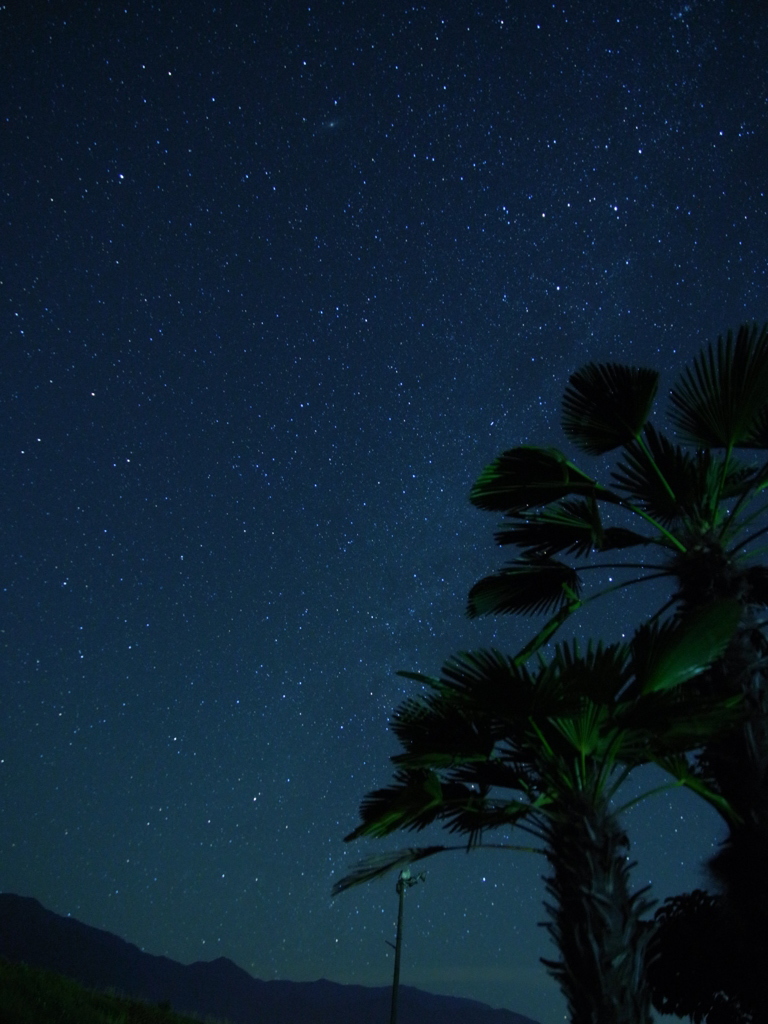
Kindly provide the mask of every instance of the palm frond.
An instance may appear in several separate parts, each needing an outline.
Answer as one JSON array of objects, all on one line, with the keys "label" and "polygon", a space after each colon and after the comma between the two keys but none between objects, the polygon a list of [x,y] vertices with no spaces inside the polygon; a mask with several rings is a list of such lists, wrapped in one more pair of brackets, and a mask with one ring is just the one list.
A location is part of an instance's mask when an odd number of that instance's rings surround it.
[{"label": "palm frond", "polygon": [[458,849],[465,849],[465,846],[458,847],[454,846],[433,845],[423,847],[405,848],[368,857],[355,866],[353,870],[334,884],[331,894],[334,896],[350,888],[381,877],[394,870],[407,868],[414,863],[438,853]]},{"label": "palm frond", "polygon": [[590,757],[596,753],[606,737],[606,725],[609,715],[608,710],[605,705],[600,705],[590,702],[584,702],[579,712],[565,717],[557,717],[550,720],[551,726],[564,738],[571,749],[581,757]]},{"label": "palm frond", "polygon": [[658,386],[659,375],[655,370],[612,363],[599,364],[589,363],[571,376],[564,395],[562,424],[564,431],[583,451],[593,455],[600,455],[626,444],[637,438],[648,418]]},{"label": "palm frond", "polygon": [[467,835],[472,846],[478,845],[484,832],[492,828],[517,826],[521,821],[530,821],[528,831],[539,837],[540,831],[536,826],[541,817],[538,805],[528,800],[490,797],[486,795],[477,795],[463,801],[447,805],[442,816],[447,831]]},{"label": "palm frond", "polygon": [[636,632],[631,644],[636,691],[642,694],[670,689],[702,673],[724,652],[737,626],[741,612],[739,601],[723,600],[706,606],[677,620],[647,623]]},{"label": "palm frond", "polygon": [[[627,446],[612,475],[617,488],[648,513],[654,520],[668,526],[684,518],[701,522],[713,522],[716,513],[722,479],[722,462],[713,459],[709,451],[704,450],[691,454],[671,441],[648,424],[644,432],[644,443],[634,442]],[[736,484],[736,477],[729,475],[730,489]]]},{"label": "palm frond", "polygon": [[481,579],[471,589],[468,596],[467,614],[472,618],[484,615],[504,613],[532,614],[553,612],[564,608],[578,596],[580,589],[579,576],[573,568],[557,560],[549,558],[532,558],[519,560],[504,568],[498,573]]},{"label": "palm frond", "polygon": [[[471,721],[479,746],[488,741],[492,745],[497,739],[498,722],[524,718],[540,709],[549,699],[547,687],[538,684],[525,667],[517,664],[516,660],[493,649],[483,649],[475,651],[460,652],[450,657],[443,665],[439,682],[439,697],[428,695],[420,699],[435,719],[428,728],[439,738],[443,715],[449,721],[452,715],[464,722]],[[402,725],[404,729],[412,728],[409,722]],[[393,721],[393,728],[400,724]],[[422,728],[419,722],[414,728]]]},{"label": "palm frond", "polygon": [[[368,857],[357,864],[351,872],[335,883],[332,889],[333,896],[356,886],[382,877],[395,870],[403,870],[413,864],[442,852],[466,852],[472,848],[468,843],[457,845],[436,845],[404,848]],[[485,849],[498,849],[515,852],[545,853],[540,847],[525,846],[505,843],[506,844],[481,844]]]},{"label": "palm frond", "polygon": [[672,688],[642,694],[631,700],[622,700],[617,707],[614,721],[622,736],[621,757],[630,763],[658,762],[659,758],[690,751],[731,730],[744,719],[744,704],[740,695],[724,698],[703,696],[693,680]]},{"label": "palm frond", "polygon": [[731,460],[728,465],[728,471],[723,488],[723,494],[725,498],[748,496],[750,492],[759,493],[768,485],[768,461],[758,466],[752,466]]},{"label": "palm frond", "polygon": [[572,614],[582,605],[582,601],[576,597],[569,597],[568,601],[559,609],[515,656],[516,664],[524,665],[531,657],[542,649],[552,638]]},{"label": "palm frond", "polygon": [[596,495],[607,501],[619,501],[617,497],[586,475],[557,450],[523,446],[506,451],[483,470],[470,491],[470,501],[484,510],[517,513],[533,508],[546,505],[571,495]]},{"label": "palm frond", "polygon": [[462,652],[449,658],[443,666],[441,680],[448,689],[462,700],[471,713],[500,724],[502,733],[511,743],[514,735],[511,726],[519,722],[525,722],[530,716],[554,714],[562,705],[562,684],[556,673],[544,667],[533,674],[514,657],[509,657],[492,649]]},{"label": "palm frond", "polygon": [[423,763],[433,768],[486,759],[492,754],[494,739],[490,723],[476,713],[466,713],[463,702],[438,694],[433,694],[426,697],[408,699],[397,708],[389,725],[406,752],[392,760],[415,767]]},{"label": "palm frond", "polygon": [[663,770],[677,779],[679,783],[695,792],[716,809],[726,821],[730,823],[739,822],[739,816],[726,799],[716,792],[692,767],[688,759],[683,753],[658,758],[656,762]]},{"label": "palm frond", "polygon": [[397,672],[397,675],[423,684],[436,689],[439,685],[439,679],[433,676],[429,676],[425,674],[411,671],[402,670]]},{"label": "palm frond", "polygon": [[393,785],[369,792],[363,799],[360,809],[361,825],[344,839],[351,840],[364,836],[383,837],[399,829],[422,829],[436,820],[443,806],[444,793],[439,776],[429,769],[414,770],[400,770],[395,773]]},{"label": "palm frond", "polygon": [[620,694],[631,678],[628,645],[619,643],[608,645],[589,643],[583,654],[577,641],[557,645],[554,657],[542,676],[553,672],[557,674],[562,691],[599,705],[614,705]]},{"label": "palm frond", "polygon": [[493,757],[483,761],[456,765],[447,773],[452,780],[479,787],[481,791],[487,792],[504,790],[523,794],[526,806],[532,801],[530,794],[535,793],[537,780],[529,759],[524,756],[518,746],[512,742],[500,742]]},{"label": "palm frond", "polygon": [[494,649],[481,649],[474,651],[460,652],[450,657],[443,666],[440,679],[442,685],[452,692],[466,695],[472,702],[473,707],[487,703],[485,695],[490,695],[490,700],[494,701],[501,692],[522,687],[528,690],[532,684],[527,671],[516,666],[514,659]]},{"label": "palm frond", "polygon": [[504,527],[494,535],[498,545],[514,544],[522,549],[525,558],[549,557],[564,552],[583,557],[589,555],[591,551],[603,551],[619,549],[649,543],[649,539],[631,530],[617,527],[604,527],[597,502],[592,498],[588,500],[578,499],[569,499],[524,516],[520,516],[518,521]]},{"label": "palm frond", "polygon": [[648,695],[638,702],[638,719],[643,710],[643,705],[652,698],[657,698],[659,715],[653,722],[649,715],[642,728],[650,740],[649,749],[653,751],[655,761],[659,752],[679,751],[685,752],[700,748],[713,739],[729,732],[745,720],[745,704],[741,693],[727,698],[715,698],[703,697],[692,685],[684,685],[672,691]]},{"label": "palm frond", "polygon": [[685,370],[670,394],[671,404],[670,417],[685,440],[693,445],[728,448],[736,447],[755,448],[768,448],[768,323],[761,330],[755,325],[741,325],[735,338],[730,330],[725,340],[720,335],[715,348],[711,345],[694,360],[692,367]]}]

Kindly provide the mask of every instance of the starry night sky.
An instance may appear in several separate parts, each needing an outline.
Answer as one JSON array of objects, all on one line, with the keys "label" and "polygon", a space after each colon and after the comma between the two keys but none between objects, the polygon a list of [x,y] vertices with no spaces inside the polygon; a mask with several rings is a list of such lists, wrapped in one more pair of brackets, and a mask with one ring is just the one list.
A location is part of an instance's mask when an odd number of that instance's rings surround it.
[{"label": "starry night sky", "polygon": [[[683,362],[730,327],[768,319],[768,17],[761,2],[627,0],[384,2],[76,2],[29,0],[0,7],[1,573],[0,886],[183,962],[226,955],[258,977],[389,984],[397,902],[393,878],[330,899],[331,884],[366,854],[415,841],[344,845],[363,793],[390,780],[388,715],[412,687],[395,670],[435,671],[452,651],[492,644],[514,652],[531,636],[537,621],[467,621],[463,611],[469,586],[504,560],[491,541],[495,519],[470,507],[467,490],[484,465],[505,448],[527,443],[567,447],[558,425],[567,376],[590,358],[660,367],[666,389]],[[540,857],[484,852],[436,858],[407,898],[403,982],[509,1007],[548,1023],[563,1018],[563,1000],[537,959],[553,952],[541,927]],[[628,816],[639,880],[661,897],[702,884],[701,863],[723,835],[718,819],[691,797],[678,793],[642,805]],[[616,638],[659,600],[629,592],[570,627]]]}]

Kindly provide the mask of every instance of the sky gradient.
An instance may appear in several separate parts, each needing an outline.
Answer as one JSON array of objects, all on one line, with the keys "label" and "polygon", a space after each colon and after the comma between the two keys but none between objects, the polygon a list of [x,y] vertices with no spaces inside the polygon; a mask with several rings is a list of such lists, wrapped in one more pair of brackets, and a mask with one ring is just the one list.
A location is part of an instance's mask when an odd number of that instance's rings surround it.
[{"label": "sky gradient", "polygon": [[[463,614],[469,586],[504,560],[491,541],[496,519],[469,506],[468,489],[485,464],[506,448],[525,443],[568,447],[560,428],[560,399],[569,375],[587,360],[619,360],[663,370],[662,396],[685,361],[727,329],[768,318],[768,16],[759,2],[367,2],[31,2],[0,7],[1,380],[0,693],[0,889],[36,897],[47,906],[184,962],[226,955],[258,977],[389,984],[397,902],[393,879],[330,898],[332,883],[378,844],[344,845],[363,793],[390,780],[388,715],[412,687],[396,670],[435,672],[452,651],[492,644],[514,652],[532,636],[536,620],[469,622]],[[564,1003],[537,958],[553,953],[544,932],[540,857],[483,852],[435,859],[407,900],[402,982],[507,1007],[548,1023],[564,1019]],[[627,818],[638,877],[659,898],[703,884],[701,864],[723,834],[715,814],[683,793],[638,806]],[[659,592],[599,603],[573,629],[615,639],[655,605]]]}]

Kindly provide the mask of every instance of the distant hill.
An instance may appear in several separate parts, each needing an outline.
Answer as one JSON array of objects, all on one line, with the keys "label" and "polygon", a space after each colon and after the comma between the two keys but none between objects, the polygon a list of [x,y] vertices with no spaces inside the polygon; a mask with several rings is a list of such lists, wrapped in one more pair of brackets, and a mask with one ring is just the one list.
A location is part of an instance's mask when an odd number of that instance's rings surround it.
[{"label": "distant hill", "polygon": [[[391,989],[336,984],[325,980],[313,982],[262,981],[254,978],[227,958],[184,965],[165,957],[150,955],[110,933],[48,911],[36,899],[0,893],[0,957],[53,971],[96,989],[111,989],[151,1003],[169,1002],[174,1011],[228,1019],[233,1024],[388,1024]],[[400,986],[398,1024],[537,1024],[531,1019],[507,1010],[494,1009],[472,1000],[430,994],[407,986]]]}]

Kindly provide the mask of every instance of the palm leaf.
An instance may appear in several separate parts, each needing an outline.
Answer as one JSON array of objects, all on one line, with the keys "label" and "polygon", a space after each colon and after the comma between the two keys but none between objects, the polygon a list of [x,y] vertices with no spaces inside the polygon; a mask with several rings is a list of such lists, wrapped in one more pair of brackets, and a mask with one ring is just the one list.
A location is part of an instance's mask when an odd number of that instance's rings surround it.
[{"label": "palm leaf", "polygon": [[645,737],[647,746],[655,761],[660,753],[685,752],[700,748],[715,737],[729,731],[744,719],[744,703],[741,694],[722,699],[705,697],[693,685],[684,684],[671,690],[660,691],[642,696],[630,709],[628,716],[621,720]]},{"label": "palm leaf", "polygon": [[471,489],[470,499],[473,504],[485,510],[517,513],[559,500],[570,495],[596,495],[608,501],[619,501],[617,497],[586,475],[557,450],[523,446],[505,452],[485,468]]},{"label": "palm leaf", "polygon": [[487,759],[493,750],[494,740],[489,724],[475,714],[465,713],[463,704],[440,694],[408,699],[397,708],[391,720],[390,727],[402,744],[406,754],[392,759],[399,763],[407,763],[409,767],[416,767],[422,763],[434,768]]},{"label": "palm leaf", "polygon": [[706,670],[725,650],[736,629],[741,613],[741,606],[736,600],[724,600],[709,605],[680,619],[661,624],[646,624],[637,631],[631,645],[636,688],[639,693],[645,694],[678,686]]},{"label": "palm leaf", "polygon": [[[498,791],[503,789],[520,793],[526,797],[525,801],[519,800],[513,801],[521,807],[530,808],[531,800],[530,795],[536,791],[537,778],[528,760],[522,758],[520,750],[516,744],[500,742],[493,757],[483,761],[459,765],[452,768],[449,773],[451,780],[478,787],[485,792]],[[486,802],[486,813],[489,806]],[[509,803],[509,797],[504,802]]]},{"label": "palm leaf", "polygon": [[593,455],[600,455],[626,444],[637,438],[648,418],[657,389],[659,376],[655,370],[612,363],[601,364],[589,363],[571,376],[563,398],[563,430],[583,451]]},{"label": "palm leaf", "polygon": [[737,462],[732,457],[728,463],[728,472],[723,488],[723,498],[740,496],[751,491],[758,493],[764,489],[768,483],[768,462],[758,466],[752,466]]},{"label": "palm leaf", "polygon": [[590,642],[585,653],[581,653],[578,641],[558,645],[548,671],[557,673],[562,691],[600,705],[613,705],[630,679],[629,648],[627,644],[612,644],[607,646]]},{"label": "palm leaf", "polygon": [[657,764],[681,783],[696,793],[713,806],[728,823],[740,822],[739,816],[726,799],[714,791],[703,778],[694,772],[686,756],[682,753],[656,759]]},{"label": "palm leaf", "polygon": [[578,575],[575,570],[566,564],[553,559],[542,558],[538,559],[522,559],[503,569],[498,573],[481,579],[471,588],[468,598],[467,613],[471,619],[483,615],[506,613],[535,614],[562,610],[578,595],[580,586]]},{"label": "palm leaf", "polygon": [[605,738],[606,732],[606,723],[609,717],[606,707],[587,701],[579,713],[551,719],[551,725],[567,742],[572,749],[582,757],[588,757],[594,754]]},{"label": "palm leaf", "polygon": [[685,371],[670,394],[672,406],[670,416],[684,439],[694,445],[729,448],[733,447],[768,448],[768,324],[759,332],[756,324],[751,327],[743,325],[739,328],[735,341],[730,330],[725,341],[719,336],[716,349],[711,345],[693,361],[693,366]]},{"label": "palm leaf", "polygon": [[439,678],[422,673],[403,670],[397,672],[398,676],[412,680],[420,683],[431,688],[439,688]]},{"label": "palm leaf", "polygon": [[722,463],[714,461],[710,452],[705,450],[692,454],[672,442],[648,424],[645,429],[644,443],[634,442],[627,446],[612,476],[618,488],[656,520],[667,526],[683,518],[711,521],[719,499],[722,476]]},{"label": "palm leaf", "polygon": [[569,499],[548,507],[498,531],[494,537],[499,545],[513,544],[522,548],[524,557],[531,558],[547,557],[563,552],[586,557],[592,550],[601,551],[614,550],[649,543],[649,539],[633,531],[617,527],[604,527],[595,500]]},{"label": "palm leaf", "polygon": [[[525,666],[519,665],[516,660],[492,649],[453,654],[443,665],[440,679],[435,681],[436,698],[431,694],[416,699],[427,714],[436,716],[429,721],[428,728],[439,737],[441,717],[454,715],[465,721],[473,721],[480,744],[488,737],[495,743],[498,722],[525,718],[536,713],[550,713],[553,707],[551,688],[532,677]],[[404,733],[412,727],[412,723],[401,718],[400,712],[410,702],[406,701],[398,710],[393,721],[393,728],[401,728]],[[401,676],[420,679],[424,678],[411,673],[399,672]],[[410,737],[404,738],[397,733],[402,742],[410,742]],[[420,730],[422,722],[414,722],[416,730]]]},{"label": "palm leaf", "polygon": [[546,673],[541,669],[535,678],[524,665],[518,664],[517,658],[511,658],[495,650],[480,650],[453,655],[443,666],[441,680],[453,696],[458,697],[471,714],[500,723],[502,732],[516,722],[524,722],[532,715],[551,715],[560,707],[562,686],[555,673]]},{"label": "palm leaf", "polygon": [[[676,721],[672,721],[667,731],[670,739],[677,743],[679,749],[687,751],[699,750],[714,737],[719,737],[744,723],[749,713],[749,709],[743,693],[739,693],[726,697],[714,697],[703,695],[696,690],[692,699],[695,706],[686,721],[682,714]],[[685,692],[687,687],[682,687],[682,700],[688,699]]]},{"label": "palm leaf", "polygon": [[398,829],[422,829],[437,818],[442,807],[444,795],[439,776],[430,769],[396,771],[393,785],[373,791],[365,796],[360,807],[361,825],[345,838],[350,840],[364,836],[383,837]]},{"label": "palm leaf", "polygon": [[378,878],[394,870],[407,868],[411,864],[440,852],[456,849],[464,849],[464,847],[434,845],[425,847],[407,848],[371,856],[362,861],[348,874],[334,884],[332,892],[334,896],[352,887]]},{"label": "palm leaf", "polygon": [[581,606],[582,602],[577,597],[569,597],[566,603],[555,615],[551,617],[530,641],[516,654],[515,659],[517,664],[523,665],[536,653],[547,644],[570,616]]},{"label": "palm leaf", "polygon": [[[332,895],[334,896],[353,887],[384,876],[392,871],[406,869],[412,864],[442,852],[465,851],[471,848],[465,843],[459,845],[436,845],[420,847],[403,848],[385,853],[371,856],[358,863],[351,872],[335,883],[332,889]],[[523,846],[508,844],[489,844],[489,848],[520,852],[528,852],[542,854],[543,850],[537,847]]]},{"label": "palm leaf", "polygon": [[441,816],[449,832],[467,835],[471,846],[478,845],[485,830],[504,826],[513,827],[522,819],[528,819],[528,830],[538,835],[536,825],[540,818],[538,805],[526,800],[516,800],[508,798],[490,798],[485,795],[469,795],[464,801],[447,804]]}]

